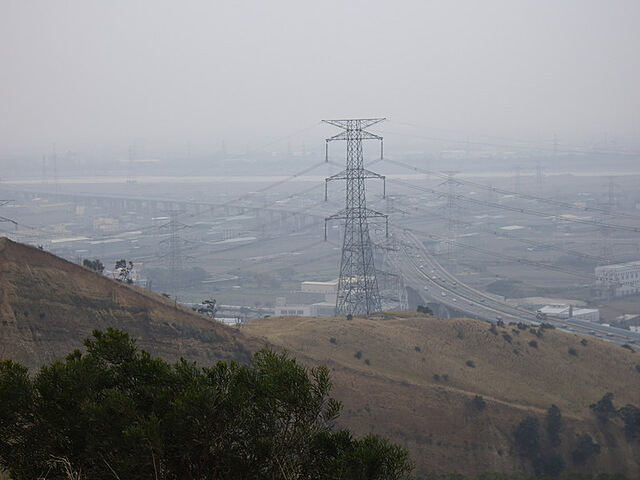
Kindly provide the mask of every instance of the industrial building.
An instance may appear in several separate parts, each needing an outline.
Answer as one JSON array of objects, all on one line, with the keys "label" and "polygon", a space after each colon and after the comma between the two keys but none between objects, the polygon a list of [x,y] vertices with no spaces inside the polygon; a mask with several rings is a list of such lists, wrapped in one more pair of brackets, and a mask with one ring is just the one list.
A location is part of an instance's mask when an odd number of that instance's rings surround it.
[{"label": "industrial building", "polygon": [[[324,316],[333,316],[335,313],[338,280],[327,282],[305,281],[301,283],[301,292],[308,298],[320,298],[324,297],[322,301],[316,301],[312,303],[303,303],[299,301],[294,301],[288,304],[287,299],[281,297],[276,299],[275,306],[275,315]],[[303,299],[297,294],[298,300]]]},{"label": "industrial building", "polygon": [[599,309],[574,308],[573,306],[564,304],[550,304],[536,311],[538,313],[552,318],[565,319],[579,319],[594,322],[599,322]]},{"label": "industrial building", "polygon": [[596,286],[602,289],[602,294],[616,297],[640,293],[640,261],[626,263],[601,266],[596,267],[595,271],[596,281]]}]

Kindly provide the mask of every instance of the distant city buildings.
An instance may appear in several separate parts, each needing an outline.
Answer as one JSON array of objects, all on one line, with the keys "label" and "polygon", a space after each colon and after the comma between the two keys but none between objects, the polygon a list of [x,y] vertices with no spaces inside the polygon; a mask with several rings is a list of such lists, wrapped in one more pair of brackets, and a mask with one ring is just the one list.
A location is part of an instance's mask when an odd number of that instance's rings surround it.
[{"label": "distant city buildings", "polygon": [[602,291],[602,294],[616,297],[640,293],[640,261],[631,262],[611,265],[600,266],[595,268],[596,284]]}]

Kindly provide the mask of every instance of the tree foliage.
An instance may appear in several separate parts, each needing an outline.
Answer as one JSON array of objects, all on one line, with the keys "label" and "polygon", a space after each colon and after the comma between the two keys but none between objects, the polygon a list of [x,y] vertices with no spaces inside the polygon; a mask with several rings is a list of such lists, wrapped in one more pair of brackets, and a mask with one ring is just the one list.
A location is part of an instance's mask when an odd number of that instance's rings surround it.
[{"label": "tree foliage", "polygon": [[117,261],[114,268],[118,271],[118,275],[117,280],[130,284],[134,283],[131,276],[133,269],[133,264],[130,260],[127,264],[127,261],[123,259]]},{"label": "tree foliage", "polygon": [[625,426],[625,431],[629,438],[633,439],[639,436],[640,430],[640,408],[632,405],[628,404],[618,410],[618,414],[623,421]]},{"label": "tree foliage", "polygon": [[373,434],[357,440],[348,430],[334,430],[334,421],[339,414],[340,404],[329,396],[331,385],[328,369],[323,366],[307,370],[286,354],[264,349],[255,354],[253,362],[247,365],[219,362],[213,366],[201,368],[184,360],[171,364],[138,350],[134,340],[123,332],[109,328],[106,332],[94,331],[93,337],[85,341],[86,352],[74,351],[64,360],[47,365],[30,378],[26,368],[12,361],[0,362],[0,464],[16,480],[46,477],[53,480],[67,478],[70,468],[79,478],[104,479],[108,478],[185,480],[230,479],[398,479],[408,477],[413,465],[406,451]]},{"label": "tree foliage", "polygon": [[561,444],[560,432],[562,428],[562,416],[560,408],[554,404],[547,410],[546,421],[546,427],[549,440],[552,446],[557,447]]},{"label": "tree foliage", "polygon": [[90,260],[88,259],[84,259],[83,262],[83,266],[89,269],[97,272],[101,274],[104,271],[105,267],[99,259]]},{"label": "tree foliage", "polygon": [[594,442],[593,438],[588,434],[584,434],[579,437],[576,448],[572,453],[572,459],[574,463],[581,464],[583,463],[593,456],[600,453],[601,449],[600,445]]},{"label": "tree foliage", "polygon": [[201,306],[196,310],[200,313],[210,318],[215,318],[217,312],[219,308],[216,300],[212,298],[205,300],[201,303]]},{"label": "tree foliage", "polygon": [[522,451],[524,451],[528,456],[532,457],[540,451],[540,435],[539,422],[536,417],[529,416],[522,421],[514,431],[514,435],[516,442]]},{"label": "tree foliage", "polygon": [[599,400],[596,403],[589,405],[589,408],[596,413],[596,415],[601,422],[606,423],[609,419],[612,416],[617,412],[613,404],[612,400],[614,395],[610,392],[608,392]]}]

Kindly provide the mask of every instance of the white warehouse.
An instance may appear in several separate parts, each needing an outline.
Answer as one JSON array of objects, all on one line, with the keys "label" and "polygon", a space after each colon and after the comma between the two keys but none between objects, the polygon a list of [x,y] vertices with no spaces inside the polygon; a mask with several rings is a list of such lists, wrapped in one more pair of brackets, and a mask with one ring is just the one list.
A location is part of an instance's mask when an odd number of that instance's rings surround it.
[{"label": "white warehouse", "polygon": [[537,314],[543,314],[549,317],[564,319],[574,318],[594,322],[599,322],[599,309],[574,308],[573,306],[564,304],[552,304],[537,310]]}]

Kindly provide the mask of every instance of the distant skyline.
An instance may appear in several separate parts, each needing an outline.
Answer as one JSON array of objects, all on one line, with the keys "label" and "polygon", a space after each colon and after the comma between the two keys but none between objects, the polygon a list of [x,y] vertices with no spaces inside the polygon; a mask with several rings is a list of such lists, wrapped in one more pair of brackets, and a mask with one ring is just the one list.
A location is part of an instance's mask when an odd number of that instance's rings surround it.
[{"label": "distant skyline", "polygon": [[[251,148],[314,125],[324,118],[387,117],[394,132],[404,123],[475,136],[488,135],[541,140],[556,136],[568,142],[586,138],[637,139],[640,135],[640,28],[640,1],[555,0],[525,1],[503,0],[438,2],[413,0],[278,0],[100,1],[1,0],[0,5],[0,157],[12,154],[48,154],[54,143],[64,148],[123,150],[132,142],[164,148],[222,149],[223,141],[230,151]],[[318,129],[318,144],[329,129]]]}]

